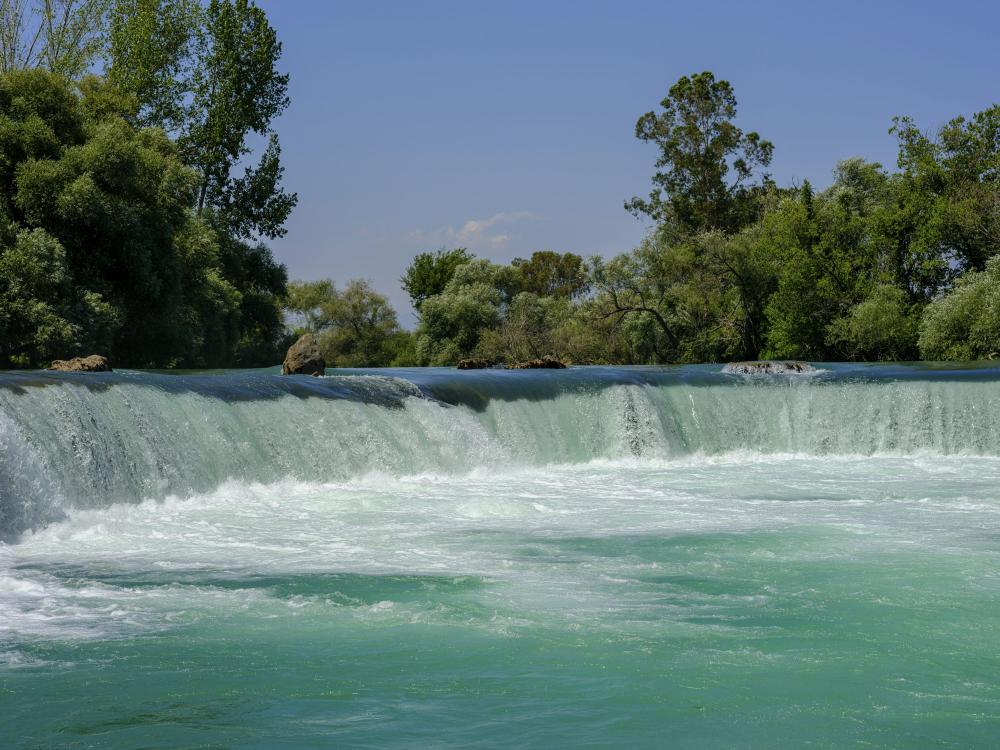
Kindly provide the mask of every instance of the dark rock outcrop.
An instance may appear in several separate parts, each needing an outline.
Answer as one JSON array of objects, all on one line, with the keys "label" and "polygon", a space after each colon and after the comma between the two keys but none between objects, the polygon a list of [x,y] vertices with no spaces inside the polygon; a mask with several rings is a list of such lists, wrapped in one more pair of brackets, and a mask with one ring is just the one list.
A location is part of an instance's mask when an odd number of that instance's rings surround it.
[{"label": "dark rock outcrop", "polygon": [[753,361],[749,362],[732,362],[725,365],[722,371],[724,374],[741,375],[793,375],[808,374],[817,372],[816,368],[809,363],[797,361]]},{"label": "dark rock outcrop", "polygon": [[547,355],[541,358],[509,364],[509,369],[565,369],[567,365],[557,358],[551,355]]},{"label": "dark rock outcrop", "polygon": [[288,375],[301,374],[317,376],[323,375],[325,370],[325,361],[322,356],[317,339],[313,334],[307,333],[300,337],[288,350],[282,368],[282,375]]},{"label": "dark rock outcrop", "polygon": [[111,372],[112,368],[108,358],[97,354],[84,357],[77,357],[67,360],[56,360],[52,362],[48,369],[50,370],[68,372]]},{"label": "dark rock outcrop", "polygon": [[472,369],[488,369],[497,366],[497,363],[490,359],[484,358],[466,358],[464,359],[460,359],[457,364],[457,369],[463,370]]}]

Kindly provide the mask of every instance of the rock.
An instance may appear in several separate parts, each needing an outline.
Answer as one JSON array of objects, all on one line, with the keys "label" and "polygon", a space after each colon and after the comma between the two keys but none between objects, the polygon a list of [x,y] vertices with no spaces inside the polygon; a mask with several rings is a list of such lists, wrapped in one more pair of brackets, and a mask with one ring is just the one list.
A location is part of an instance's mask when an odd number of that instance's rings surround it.
[{"label": "rock", "polygon": [[325,370],[325,361],[322,356],[317,339],[313,334],[307,333],[300,337],[288,350],[282,368],[282,375],[303,374],[317,376],[323,375]]},{"label": "rock", "polygon": [[722,371],[724,374],[741,375],[797,375],[814,373],[818,370],[809,363],[797,361],[753,361],[751,362],[732,362],[725,365]]},{"label": "rock", "polygon": [[566,369],[566,364],[552,355],[547,355],[541,358],[514,363],[509,366],[510,369]]},{"label": "rock", "polygon": [[467,358],[465,359],[460,359],[457,364],[457,369],[463,370],[470,369],[487,369],[495,367],[496,363],[492,360],[485,358]]},{"label": "rock", "polygon": [[77,357],[67,360],[56,360],[52,362],[48,369],[56,371],[73,372],[111,372],[112,368],[109,361],[106,357],[97,354],[84,357]]}]

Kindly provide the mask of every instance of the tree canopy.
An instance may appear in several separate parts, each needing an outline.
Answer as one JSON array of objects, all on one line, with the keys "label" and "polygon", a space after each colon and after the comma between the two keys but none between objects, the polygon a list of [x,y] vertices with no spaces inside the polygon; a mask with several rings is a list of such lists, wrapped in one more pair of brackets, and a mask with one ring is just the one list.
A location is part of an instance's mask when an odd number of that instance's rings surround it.
[{"label": "tree canopy", "polygon": [[[635,214],[644,214],[657,223],[682,233],[710,230],[736,230],[757,218],[756,203],[762,188],[771,182],[765,170],[772,158],[773,144],[753,131],[746,133],[735,125],[737,102],[731,84],[707,71],[678,79],[660,103],[661,112],[648,111],[636,123],[635,134],[638,139],[655,144],[659,151],[652,180],[653,188],[647,199],[634,197],[625,206]],[[752,181],[759,172],[759,182]]]},{"label": "tree canopy", "polygon": [[0,0],[0,74],[18,70],[45,69],[67,78],[75,78],[84,74],[102,53],[104,22],[112,0]]},{"label": "tree canopy", "polygon": [[474,256],[462,247],[449,250],[443,248],[435,252],[426,252],[418,254],[410,264],[401,280],[402,287],[409,295],[414,309],[419,311],[424,301],[428,298],[441,293],[445,288],[458,267],[472,260]]},{"label": "tree canopy", "polygon": [[289,285],[287,309],[294,317],[297,333],[309,332],[317,335],[324,358],[330,366],[347,367],[378,367],[413,364],[410,337],[400,329],[395,311],[385,296],[376,292],[368,281],[352,280],[341,291],[331,279],[312,282],[294,282]]},{"label": "tree canopy", "polygon": [[[365,280],[292,282],[265,242],[281,236],[297,196],[284,190],[280,145],[271,123],[288,105],[288,77],[279,70],[281,45],[262,10],[244,0],[0,0],[4,22],[0,48],[0,367],[36,366],[52,359],[99,351],[123,365],[157,367],[253,366],[276,363],[291,336],[308,330],[318,335],[327,361],[338,366],[451,365],[464,356],[506,362],[551,355],[579,363],[670,363],[762,358],[829,360],[971,359],[999,357],[1000,241],[1000,104],[948,122],[936,132],[925,132],[909,117],[896,117],[890,130],[899,143],[895,170],[855,156],[834,166],[829,186],[777,186],[766,173],[775,146],[738,126],[733,87],[708,72],[681,77],[655,110],[639,117],[635,136],[658,147],[651,194],[628,202],[627,209],[653,222],[639,247],[609,258],[543,249],[505,264],[482,259],[462,247],[418,253],[400,280],[418,317],[414,332],[404,331],[388,299]],[[30,24],[48,18],[42,32]]]},{"label": "tree canopy", "polygon": [[1000,237],[1000,106],[950,121],[936,133],[926,134],[910,118],[896,118],[891,129],[899,145],[898,172],[860,158],[846,159],[833,168],[831,185],[817,192],[810,183],[780,189],[766,173],[775,147],[756,133],[736,126],[736,98],[730,84],[707,72],[683,77],[671,87],[659,110],[638,118],[636,136],[659,147],[649,199],[634,198],[625,207],[654,221],[646,239],[634,250],[608,259],[542,252],[504,267],[479,260],[449,274],[420,298],[416,351],[422,363],[447,364],[467,355],[499,360],[553,354],[577,362],[663,363],[768,358],[831,360],[1000,357],[1000,345],[995,337]]},{"label": "tree canopy", "polygon": [[[120,364],[139,366],[209,366],[271,364],[278,358],[285,338],[282,304],[288,275],[261,240],[280,236],[296,198],[281,188],[280,146],[269,124],[287,104],[287,76],[276,69],[282,48],[263,11],[247,0],[71,0],[0,0],[4,25],[0,38],[0,184],[0,242],[5,329],[0,340],[0,359],[10,365],[38,364],[53,356],[69,356],[98,348]],[[236,164],[250,155],[249,138],[254,133],[268,138],[257,165],[233,175]]]}]

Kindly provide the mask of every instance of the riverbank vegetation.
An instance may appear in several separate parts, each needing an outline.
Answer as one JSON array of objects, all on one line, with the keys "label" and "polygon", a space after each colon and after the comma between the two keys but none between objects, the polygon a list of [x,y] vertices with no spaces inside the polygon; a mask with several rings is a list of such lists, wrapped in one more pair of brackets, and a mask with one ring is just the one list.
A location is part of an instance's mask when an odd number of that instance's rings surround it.
[{"label": "riverbank vegetation", "polygon": [[680,78],[655,109],[638,118],[634,135],[656,149],[651,191],[624,204],[651,228],[639,247],[611,258],[545,250],[499,265],[459,247],[419,253],[400,278],[419,320],[414,331],[403,330],[389,300],[364,280],[289,282],[266,242],[280,237],[297,197],[283,188],[280,144],[271,124],[288,105],[288,77],[279,70],[281,45],[262,10],[245,0],[0,0],[5,32],[0,40],[0,368],[37,366],[53,359],[101,351],[119,365],[145,367],[272,366],[294,334],[316,333],[327,362],[338,366],[449,365],[466,356],[508,362],[552,355],[577,363],[665,363],[777,358],[826,360],[982,359],[1000,354],[1000,105],[954,120],[930,135],[905,116],[893,121],[899,156],[894,169],[856,157],[834,166],[830,186],[778,185],[768,171],[776,146],[762,135],[737,126],[737,100],[730,84],[706,72]]},{"label": "riverbank vegetation", "polygon": [[[0,49],[0,366],[33,366],[55,358],[96,351],[109,354],[117,364],[151,367],[201,367],[271,364],[280,359],[286,336],[281,308],[288,278],[264,242],[284,235],[283,225],[297,198],[281,189],[280,146],[269,124],[287,106],[287,77],[276,70],[281,47],[262,10],[243,0],[59,0],[0,0],[4,28]],[[253,155],[249,144],[254,137],[266,139],[266,146]]]},{"label": "riverbank vegetation", "polygon": [[[419,315],[414,349],[421,364],[448,364],[465,355],[515,360],[548,352],[574,362],[658,363],[790,358],[816,360],[984,359],[1000,356],[1000,233],[1000,105],[968,117],[957,117],[930,136],[908,117],[895,118],[890,131],[898,141],[897,170],[855,157],[835,165],[831,186],[817,192],[810,183],[779,187],[767,172],[775,146],[755,132],[745,132],[735,125],[736,101],[731,85],[707,72],[679,79],[658,108],[638,118],[635,136],[656,146],[658,153],[650,195],[628,201],[625,208],[652,221],[652,229],[638,248],[610,259],[539,253],[506,267],[467,257],[441,252],[418,257],[408,272],[449,258],[447,281],[412,298]],[[550,286],[538,279],[564,279]]]}]

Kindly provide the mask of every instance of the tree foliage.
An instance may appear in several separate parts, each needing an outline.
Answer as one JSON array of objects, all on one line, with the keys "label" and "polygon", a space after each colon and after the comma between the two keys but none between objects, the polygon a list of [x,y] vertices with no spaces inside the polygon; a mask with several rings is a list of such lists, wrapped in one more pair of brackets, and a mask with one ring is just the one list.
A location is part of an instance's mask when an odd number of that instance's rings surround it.
[{"label": "tree foliage", "polygon": [[451,279],[458,267],[472,260],[474,256],[465,248],[443,249],[433,252],[426,252],[418,254],[407,268],[405,274],[400,280],[402,287],[409,295],[414,309],[419,311],[424,301],[428,298],[441,293]]},{"label": "tree foliage", "polygon": [[[755,132],[745,133],[734,124],[737,102],[731,85],[707,71],[678,79],[661,102],[661,112],[646,112],[636,123],[635,134],[638,139],[655,144],[659,151],[649,199],[633,198],[625,206],[636,215],[645,214],[655,222],[670,227],[674,232],[685,233],[707,230],[736,230],[756,218],[756,198],[770,179],[764,170],[770,164],[774,145]],[[751,181],[759,172],[761,182]]]},{"label": "tree foliage", "polygon": [[89,99],[107,95],[105,88],[92,82],[75,90],[65,79],[38,69],[0,75],[0,214],[11,238],[4,244],[2,268],[6,324],[0,344],[0,356],[10,364],[37,364],[52,356],[69,356],[99,349],[121,363],[136,366],[219,366],[240,362],[275,361],[283,329],[279,301],[284,292],[285,274],[265,248],[251,245],[223,231],[193,211],[199,175],[181,159],[178,145],[161,129],[140,128]]},{"label": "tree foliage", "polygon": [[[117,0],[111,15],[108,51],[108,78],[113,84],[132,95],[131,115],[139,125],[162,127],[177,137],[182,159],[199,173],[199,183],[195,200],[197,211],[230,235],[244,239],[284,236],[284,224],[298,198],[281,187],[280,145],[270,123],[288,106],[288,75],[277,70],[282,47],[263,10],[248,0],[212,0],[203,6],[195,0]],[[256,166],[246,167],[241,177],[234,174],[237,165],[251,153],[250,136],[266,136],[267,143]]]},{"label": "tree foliage", "polygon": [[[951,121],[934,133],[923,133],[910,118],[896,118],[891,130],[899,142],[898,170],[855,157],[837,164],[829,187],[777,187],[765,173],[774,149],[769,142],[736,126],[736,99],[731,86],[708,72],[682,78],[671,88],[660,109],[640,117],[635,134],[659,148],[651,195],[628,205],[655,223],[636,249],[608,259],[542,250],[506,265],[475,258],[465,247],[418,254],[400,280],[420,318],[413,334],[403,331],[388,300],[365,281],[288,283],[286,272],[261,240],[280,237],[296,196],[283,191],[280,146],[271,124],[287,105],[287,77],[277,70],[281,47],[263,12],[248,0],[111,0],[106,14],[84,0],[0,0],[21,35],[0,40],[8,72],[0,74],[0,366],[26,366],[99,349],[121,364],[136,366],[249,366],[275,363],[293,332],[315,331],[330,364],[355,367],[412,364],[448,365],[468,355],[508,361],[551,355],[581,363],[667,363],[759,358],[849,359],[972,358],[1000,355],[1000,317],[1000,105]],[[29,8],[62,9],[73,22],[88,18],[86,39],[105,39],[101,75],[83,74],[92,49],[82,40],[29,59],[21,48]],[[253,160],[249,144],[266,143]]]},{"label": "tree foliage", "polygon": [[512,265],[520,271],[523,290],[544,297],[550,296],[571,299],[583,295],[589,288],[586,266],[581,256],[569,252],[561,254],[550,251],[537,251],[532,254],[530,259],[515,258]]},{"label": "tree foliage", "polygon": [[55,358],[64,352],[107,347],[118,324],[117,311],[96,292],[82,290],[74,286],[65,251],[58,241],[41,229],[17,231],[9,245],[0,244],[0,331],[0,358],[6,358],[9,364],[24,366],[36,361]]},{"label": "tree foliage", "polygon": [[[288,76],[276,70],[282,47],[261,8],[245,0],[0,0],[0,72],[0,133],[0,218],[13,225],[12,232],[42,230],[59,244],[71,287],[93,295],[114,312],[107,319],[114,332],[104,351],[123,364],[143,366],[262,364],[277,361],[285,335],[281,307],[288,275],[260,239],[280,237],[297,197],[283,190],[280,146],[270,123],[287,105]],[[10,362],[38,363],[52,347],[22,352],[5,337],[4,351]],[[250,142],[259,136],[267,140],[257,163],[237,175],[236,167],[251,156]],[[65,357],[86,344],[84,337],[69,333],[61,339]],[[81,328],[70,314],[66,332]],[[89,73],[100,58],[100,76]]]},{"label": "tree foliage", "polygon": [[510,300],[514,275],[509,269],[483,260],[473,260],[458,266],[442,291],[423,300],[420,309],[420,322],[416,334],[416,345],[418,356],[423,364],[441,365],[452,364],[459,359],[473,354],[483,334],[500,324],[503,305]]},{"label": "tree foliage", "polygon": [[160,127],[173,134],[183,132],[189,116],[190,96],[194,86],[196,32],[200,25],[201,5],[195,0],[115,0],[111,8],[106,51],[107,79],[118,90],[128,94],[127,113],[138,126]]},{"label": "tree foliage", "polygon": [[737,102],[729,84],[707,73],[680,79],[662,103],[662,111],[645,114],[637,123],[637,136],[660,147],[650,199],[634,199],[628,206],[656,222],[639,248],[609,259],[597,257],[585,264],[577,255],[541,252],[506,267],[483,261],[468,265],[421,300],[417,342],[422,362],[442,365],[470,355],[509,360],[553,354],[578,362],[668,363],[768,358],[827,360],[885,360],[1000,356],[996,293],[1000,269],[992,259],[1000,250],[1000,106],[950,122],[933,135],[924,134],[911,119],[898,118],[892,128],[899,145],[898,172],[856,157],[837,164],[830,186],[817,192],[809,182],[781,190],[764,174],[774,147],[754,133],[744,134],[734,123]]},{"label": "tree foliage", "polygon": [[926,359],[961,360],[994,359],[1000,356],[1000,254],[988,260],[983,271],[970,271],[960,278],[952,290],[929,305],[921,323],[919,338],[920,353]]},{"label": "tree foliage", "polygon": [[352,280],[341,290],[329,279],[312,282],[294,282],[289,285],[287,309],[297,324],[296,333],[310,332],[318,336],[323,355],[329,366],[346,367],[371,367],[413,365],[410,336],[400,329],[395,311],[385,296],[376,292],[368,281]]},{"label": "tree foliage", "polygon": [[106,15],[112,0],[0,0],[0,74],[21,70],[42,68],[67,78],[80,77],[102,53]]}]

